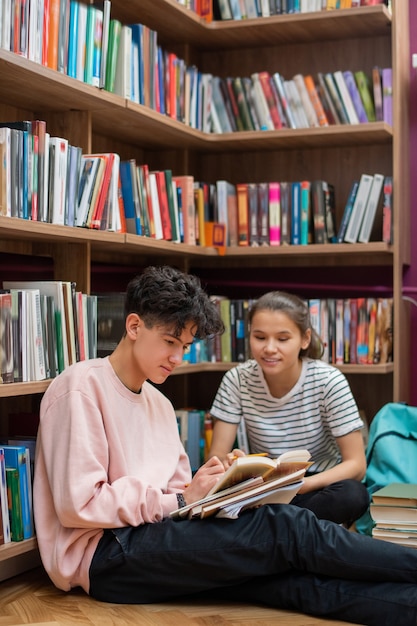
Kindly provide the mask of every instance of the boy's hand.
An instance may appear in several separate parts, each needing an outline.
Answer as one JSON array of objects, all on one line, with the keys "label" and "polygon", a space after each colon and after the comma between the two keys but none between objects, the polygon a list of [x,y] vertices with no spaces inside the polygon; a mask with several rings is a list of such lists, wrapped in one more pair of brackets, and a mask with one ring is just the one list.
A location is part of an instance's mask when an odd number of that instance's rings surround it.
[{"label": "boy's hand", "polygon": [[183,493],[184,498],[187,504],[190,504],[205,497],[210,490],[224,473],[225,469],[223,463],[215,456],[214,456],[198,469],[191,482],[186,488]]}]

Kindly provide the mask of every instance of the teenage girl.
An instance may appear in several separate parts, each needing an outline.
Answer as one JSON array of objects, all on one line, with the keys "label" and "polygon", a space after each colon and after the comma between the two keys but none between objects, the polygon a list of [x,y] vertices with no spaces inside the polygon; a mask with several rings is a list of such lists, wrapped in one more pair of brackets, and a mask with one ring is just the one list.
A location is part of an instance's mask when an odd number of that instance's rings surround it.
[{"label": "teenage girl", "polygon": [[243,455],[243,450],[233,448],[241,420],[246,430],[250,453],[266,453],[274,459],[287,450],[306,448],[310,452],[313,463],[305,477],[303,486],[291,503],[312,510],[319,518],[331,520],[348,526],[365,512],[369,504],[368,492],[361,481],[367,471],[362,433],[363,424],[346,378],[338,369],[322,361],[323,345],[317,333],[312,327],[307,305],[298,296],[274,290],[256,300],[249,313],[249,339],[252,358],[230,370],[224,375],[210,411],[214,419],[213,437],[209,456],[217,456],[228,466],[234,456]]}]

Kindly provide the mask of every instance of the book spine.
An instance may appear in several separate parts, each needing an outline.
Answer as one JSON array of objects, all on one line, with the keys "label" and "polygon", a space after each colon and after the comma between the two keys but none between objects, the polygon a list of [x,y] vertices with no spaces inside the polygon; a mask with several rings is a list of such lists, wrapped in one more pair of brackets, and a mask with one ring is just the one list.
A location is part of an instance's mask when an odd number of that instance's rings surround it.
[{"label": "book spine", "polygon": [[383,101],[382,86],[381,71],[379,67],[373,67],[372,72],[373,98],[374,99],[375,113],[376,121],[384,121],[383,114]]},{"label": "book spine", "polygon": [[305,85],[310,99],[314,108],[318,122],[319,126],[328,126],[329,123],[321,101],[319,96],[312,76],[307,74],[304,78]]},{"label": "book spine", "polygon": [[301,186],[300,182],[293,182],[291,185],[291,243],[294,245],[299,245],[301,242]]},{"label": "book spine", "polygon": [[393,242],[393,221],[392,217],[393,205],[393,180],[392,176],[386,176],[384,180],[383,193],[383,217],[382,238],[385,243],[392,244]]},{"label": "book spine", "polygon": [[353,104],[359,122],[364,123],[369,122],[361,99],[360,94],[355,81],[353,73],[350,71],[344,71],[343,76]]},{"label": "book spine", "polygon": [[8,506],[10,526],[11,542],[18,542],[23,541],[23,525],[20,490],[19,476],[18,468],[6,467],[6,479],[8,499]]},{"label": "book spine", "polygon": [[345,207],[339,229],[337,236],[337,243],[343,243],[344,239],[352,211],[359,185],[359,181],[354,181],[351,187]]},{"label": "book spine", "polygon": [[310,219],[310,193],[311,183],[308,181],[302,181],[300,185],[301,190],[301,194],[300,223],[300,245],[306,245],[311,242]]},{"label": "book spine", "polygon": [[281,242],[281,216],[280,193],[280,186],[279,182],[271,182],[269,185],[269,242],[271,246],[279,246]]},{"label": "book spine", "polygon": [[249,218],[248,195],[247,184],[243,183],[236,184],[237,195],[238,217],[238,246],[249,246]]},{"label": "book spine", "polygon": [[392,127],[393,121],[393,93],[392,72],[392,68],[382,68],[382,88],[383,110],[383,120]]},{"label": "book spine", "polygon": [[355,243],[357,242],[365,210],[372,184],[373,180],[373,176],[365,174],[362,174],[352,211],[349,221],[344,239],[345,242],[351,243]]},{"label": "book spine", "polygon": [[270,245],[269,222],[269,187],[268,183],[259,183],[257,187],[258,189],[258,222],[259,244],[262,245]]}]

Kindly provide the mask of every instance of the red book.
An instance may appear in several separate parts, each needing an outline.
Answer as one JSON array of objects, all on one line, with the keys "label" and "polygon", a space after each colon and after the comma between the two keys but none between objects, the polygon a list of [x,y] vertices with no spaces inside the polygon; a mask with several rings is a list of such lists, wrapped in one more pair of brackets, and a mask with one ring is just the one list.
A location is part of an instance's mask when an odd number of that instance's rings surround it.
[{"label": "red book", "polygon": [[201,17],[207,22],[213,22],[213,0],[197,0],[196,5],[196,13]]},{"label": "red book", "polygon": [[259,78],[263,91],[265,95],[272,120],[274,124],[274,129],[279,129],[283,127],[282,121],[279,115],[278,109],[276,105],[273,93],[270,82],[271,78],[269,73],[267,71],[259,72]]},{"label": "red book", "polygon": [[167,194],[165,172],[163,171],[156,171],[155,173],[157,185],[162,227],[163,234],[163,238],[168,241],[172,239],[172,229],[169,210],[168,198]]},{"label": "red book", "polygon": [[99,154],[105,161],[105,167],[99,192],[95,208],[91,217],[90,228],[100,229],[103,213],[109,190],[111,180],[114,161],[114,153]]},{"label": "red book", "polygon": [[194,176],[182,175],[180,176],[174,176],[173,180],[181,190],[182,206],[182,215],[184,239],[184,243],[196,245],[196,216],[194,196]]}]

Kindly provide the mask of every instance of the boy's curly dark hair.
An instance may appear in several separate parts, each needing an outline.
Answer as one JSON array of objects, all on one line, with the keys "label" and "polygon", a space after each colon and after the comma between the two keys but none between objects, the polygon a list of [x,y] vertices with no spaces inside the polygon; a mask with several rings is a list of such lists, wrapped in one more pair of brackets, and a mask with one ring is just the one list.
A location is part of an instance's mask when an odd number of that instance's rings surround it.
[{"label": "boy's curly dark hair", "polygon": [[203,289],[199,280],[196,276],[188,274],[169,266],[149,266],[144,271],[129,282],[126,292],[124,310],[125,318],[132,312],[136,313],[141,317],[148,329],[158,324],[173,328],[174,335],[179,337],[188,322],[193,322],[196,328],[195,338],[202,339],[224,332],[224,326],[217,308]]}]

